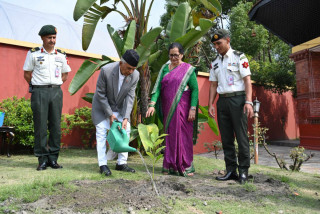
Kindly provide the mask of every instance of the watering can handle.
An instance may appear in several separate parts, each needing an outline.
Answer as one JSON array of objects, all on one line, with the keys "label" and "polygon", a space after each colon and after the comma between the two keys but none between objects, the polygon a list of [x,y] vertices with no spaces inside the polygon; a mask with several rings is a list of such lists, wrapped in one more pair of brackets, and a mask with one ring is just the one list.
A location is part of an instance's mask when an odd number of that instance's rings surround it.
[{"label": "watering can handle", "polygon": [[118,127],[117,127],[121,134],[125,134],[121,131],[123,129],[118,125]]}]

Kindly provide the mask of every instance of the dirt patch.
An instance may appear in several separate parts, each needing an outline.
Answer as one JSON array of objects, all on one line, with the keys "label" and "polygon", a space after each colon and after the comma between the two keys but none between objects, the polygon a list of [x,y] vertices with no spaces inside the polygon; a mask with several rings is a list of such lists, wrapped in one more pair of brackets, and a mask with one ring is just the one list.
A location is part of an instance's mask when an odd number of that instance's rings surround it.
[{"label": "dirt patch", "polygon": [[[149,180],[138,181],[124,180],[115,180],[109,179],[101,181],[84,180],[71,182],[71,186],[67,187],[57,184],[58,194],[50,196],[45,196],[33,203],[22,204],[18,204],[20,211],[16,212],[26,214],[38,212],[39,213],[69,214],[74,213],[134,213],[140,210],[150,210],[156,213],[160,212],[165,213],[170,211],[171,207],[175,205],[176,200],[182,200],[186,198],[198,198],[204,201],[209,200],[221,200],[238,199],[251,201],[255,201],[264,196],[270,195],[275,196],[289,196],[291,193],[287,184],[269,177],[263,174],[255,174],[250,177],[251,181],[248,185],[240,185],[235,181],[219,182],[214,180],[215,175],[220,173],[217,170],[210,175],[205,176],[196,175],[192,178],[188,178],[172,176],[158,176],[156,180],[156,185],[161,197],[157,197]],[[1,204],[6,205],[14,203],[13,199],[9,199]]]}]

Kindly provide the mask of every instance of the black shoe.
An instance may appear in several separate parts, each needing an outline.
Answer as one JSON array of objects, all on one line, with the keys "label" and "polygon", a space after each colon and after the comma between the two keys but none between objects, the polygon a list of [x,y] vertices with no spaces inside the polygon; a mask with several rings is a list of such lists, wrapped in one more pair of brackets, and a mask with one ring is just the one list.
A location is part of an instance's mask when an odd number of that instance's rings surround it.
[{"label": "black shoe", "polygon": [[46,170],[47,166],[47,163],[45,162],[41,163],[43,164],[39,164],[36,170],[39,171]]},{"label": "black shoe", "polygon": [[232,171],[228,172],[223,176],[219,177],[216,177],[216,180],[220,181],[233,180],[238,180],[238,174],[236,172]]},{"label": "black shoe", "polygon": [[106,176],[110,176],[112,174],[109,168],[107,167],[109,166],[103,165],[101,166],[100,167],[100,173],[105,175]]},{"label": "black shoe", "polygon": [[63,168],[62,166],[57,163],[57,161],[49,161],[48,163],[48,167],[49,166],[54,169],[58,169]]},{"label": "black shoe", "polygon": [[238,180],[240,184],[245,184],[248,180],[248,172],[242,172],[244,173],[240,173],[239,178],[239,180]]},{"label": "black shoe", "polygon": [[128,172],[135,173],[135,170],[132,168],[128,167],[128,165],[126,164],[118,165],[117,163],[115,169],[119,171],[123,171]]}]

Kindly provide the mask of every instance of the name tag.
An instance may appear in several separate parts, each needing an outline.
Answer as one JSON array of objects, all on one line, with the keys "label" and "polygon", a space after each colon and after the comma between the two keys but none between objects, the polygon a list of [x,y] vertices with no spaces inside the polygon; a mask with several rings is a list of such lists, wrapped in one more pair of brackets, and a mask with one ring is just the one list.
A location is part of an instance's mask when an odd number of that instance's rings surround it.
[{"label": "name tag", "polygon": [[234,77],[232,75],[228,75],[228,85],[234,85]]}]

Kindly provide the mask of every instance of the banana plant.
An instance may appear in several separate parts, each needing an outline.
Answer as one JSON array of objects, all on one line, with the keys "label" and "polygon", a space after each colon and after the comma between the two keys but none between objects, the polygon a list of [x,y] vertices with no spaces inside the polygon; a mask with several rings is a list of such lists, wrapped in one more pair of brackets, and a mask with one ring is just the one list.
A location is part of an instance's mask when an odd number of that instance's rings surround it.
[{"label": "banana plant", "polygon": [[[137,88],[137,97],[134,104],[135,111],[132,113],[138,118],[140,113],[143,118],[147,109],[149,91],[151,87],[151,82],[155,82],[158,73],[161,66],[169,60],[167,48],[173,41],[180,42],[186,50],[195,45],[202,37],[213,25],[212,20],[205,18],[200,18],[198,27],[193,25],[192,11],[196,8],[204,5],[213,13],[217,15],[221,12],[221,6],[217,0],[203,0],[191,1],[179,4],[176,13],[173,15],[171,23],[164,33],[160,34],[162,30],[162,27],[155,28],[147,32],[147,24],[149,17],[151,8],[154,1],[152,0],[145,18],[146,4],[146,0],[141,0],[140,7],[137,0],[134,1],[130,0],[131,8],[121,0],[114,0],[114,8],[110,8],[101,5],[109,1],[107,0],[100,0],[100,6],[96,4],[96,0],[78,0],[74,12],[74,19],[77,20],[84,15],[85,19],[82,36],[83,38],[84,49],[89,46],[97,22],[105,17],[113,11],[118,12],[129,23],[125,32],[122,36],[109,25],[107,25],[108,31],[118,52],[119,58],[127,49],[135,47],[140,56],[139,66],[140,76],[140,82]],[[72,81],[69,87],[69,92],[72,94],[76,93],[91,76],[104,65],[113,61],[103,56],[102,60],[98,59],[89,59],[84,62]],[[115,6],[119,1],[125,6],[128,16],[117,10]],[[90,101],[90,97],[84,98]],[[137,107],[140,102],[140,109]]]},{"label": "banana plant", "polygon": [[[84,19],[82,33],[82,46],[83,50],[87,50],[90,44],[96,27],[99,20],[102,20],[106,17],[112,12],[116,12],[121,15],[128,25],[133,19],[137,22],[140,27],[135,35],[136,43],[135,41],[136,47],[139,45],[141,36],[147,33],[147,29],[150,13],[154,0],[151,0],[148,10],[146,5],[148,0],[141,0],[139,6],[139,1],[137,0],[134,1],[130,0],[130,6],[126,4],[124,0],[113,0],[113,7],[109,7],[104,5],[106,3],[110,0],[100,0],[100,6],[96,2],[99,0],[77,0],[74,10],[73,17],[76,22],[84,15]],[[117,4],[121,2],[122,3],[128,15],[117,9]]]},{"label": "banana plant", "polygon": [[[195,4],[197,3],[200,8],[199,1],[193,1],[189,0],[191,1],[179,4],[167,27],[163,41],[159,42],[160,46],[158,50],[151,53],[151,55],[149,58],[149,65],[150,65],[154,75],[157,76],[157,73],[163,64],[169,60],[167,48],[173,42],[177,42],[181,43],[184,48],[186,52],[192,47],[197,44],[206,33],[211,29],[214,24],[211,19],[203,18],[199,18],[199,26],[193,26],[193,21],[192,11],[196,8]],[[211,8],[211,10],[216,12],[214,13],[219,15],[222,9],[219,2],[215,0],[211,0],[209,5],[207,0],[208,9]],[[218,7],[214,7],[214,3],[218,3]],[[180,21],[183,20],[183,23]],[[212,8],[216,8],[214,10]]]},{"label": "banana plant", "polygon": [[168,135],[169,134],[163,134],[159,136],[159,130],[157,125],[153,123],[154,124],[145,125],[141,123],[138,126],[138,132],[143,146],[145,150],[147,155],[152,159],[153,174],[152,177],[154,180],[154,171],[155,165],[159,159],[160,160],[163,156],[163,154],[161,154],[161,150],[165,148],[165,146],[161,146],[162,142],[164,141],[164,137]]},{"label": "banana plant", "polygon": [[215,120],[209,116],[208,107],[209,106],[203,106],[199,105],[199,109],[201,110],[202,114],[200,112],[198,115],[199,121],[197,122],[202,123],[208,123],[209,126],[214,133],[215,133],[218,137],[219,133],[218,127]]},{"label": "banana plant", "polygon": [[[87,81],[93,74],[103,66],[115,61],[105,56],[102,56],[102,60],[94,58],[86,59],[72,80],[69,86],[69,91],[71,95],[75,94]],[[115,32],[113,28],[109,25],[107,27],[110,35],[118,52],[120,57],[127,49],[132,49],[134,46],[134,37],[136,30],[136,23],[133,19],[129,25],[127,29],[126,33],[122,39],[117,32]],[[147,61],[150,52],[149,50],[154,41],[158,36],[162,30],[161,26],[151,30],[142,37],[140,45],[137,47],[137,51],[140,56],[139,65],[141,65]]]}]

